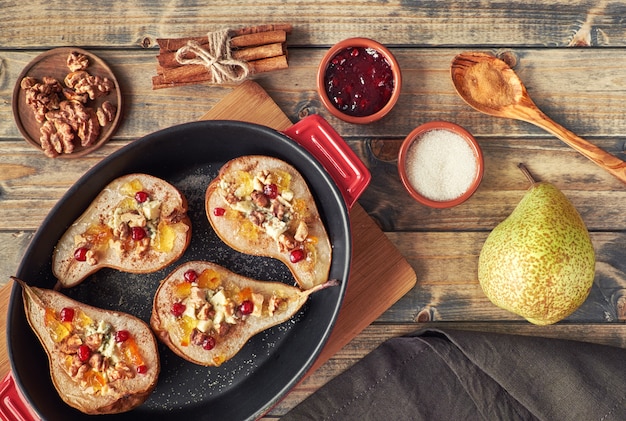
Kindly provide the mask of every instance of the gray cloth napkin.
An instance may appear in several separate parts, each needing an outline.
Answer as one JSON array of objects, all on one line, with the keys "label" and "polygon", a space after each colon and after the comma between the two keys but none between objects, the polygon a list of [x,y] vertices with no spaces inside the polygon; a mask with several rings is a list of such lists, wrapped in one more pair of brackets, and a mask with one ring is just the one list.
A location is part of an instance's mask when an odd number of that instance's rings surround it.
[{"label": "gray cloth napkin", "polygon": [[353,366],[318,390],[283,417],[281,421],[298,420],[430,420],[543,420],[550,421],[575,420],[626,421],[626,349],[581,342],[502,334],[430,329],[416,332],[411,335],[390,339]]}]

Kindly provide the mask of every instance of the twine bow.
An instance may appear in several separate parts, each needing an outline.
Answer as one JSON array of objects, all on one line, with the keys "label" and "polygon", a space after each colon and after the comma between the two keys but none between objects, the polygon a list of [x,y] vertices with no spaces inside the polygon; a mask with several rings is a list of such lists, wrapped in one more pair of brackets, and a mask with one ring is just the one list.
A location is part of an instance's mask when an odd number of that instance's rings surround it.
[{"label": "twine bow", "polygon": [[[225,30],[208,33],[208,45],[207,49],[203,48],[198,42],[192,40],[188,41],[186,45],[178,49],[175,56],[177,62],[182,65],[191,64],[203,64],[211,74],[213,82],[219,84],[226,82],[237,82],[246,78],[249,73],[249,67],[245,61],[233,59],[231,54],[229,34],[229,30]],[[196,56],[192,58],[185,58],[190,52]]]}]

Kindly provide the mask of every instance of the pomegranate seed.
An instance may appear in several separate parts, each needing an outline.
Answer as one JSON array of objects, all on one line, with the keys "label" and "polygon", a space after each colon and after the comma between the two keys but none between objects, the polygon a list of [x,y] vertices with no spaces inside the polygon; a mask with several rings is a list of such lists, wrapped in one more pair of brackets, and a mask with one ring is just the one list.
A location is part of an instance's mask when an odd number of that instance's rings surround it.
[{"label": "pomegranate seed", "polygon": [[304,259],[305,255],[304,251],[301,249],[295,249],[290,253],[289,258],[291,263],[296,263]]},{"label": "pomegranate seed", "polygon": [[203,349],[208,350],[210,350],[214,348],[216,344],[216,342],[215,338],[211,336],[207,336],[204,340],[202,344]]},{"label": "pomegranate seed", "polygon": [[143,203],[147,201],[149,197],[148,193],[143,191],[138,191],[135,195],[135,200],[139,203]]},{"label": "pomegranate seed", "polygon": [[224,215],[226,211],[225,209],[220,207],[216,207],[215,209],[214,207],[213,213],[214,215],[219,217]]},{"label": "pomegranate seed", "polygon": [[61,322],[71,322],[73,319],[75,313],[73,308],[71,308],[65,307],[67,308],[63,308],[60,312],[60,318]]},{"label": "pomegranate seed", "polygon": [[276,184],[272,183],[270,184],[264,185],[264,188],[263,193],[271,199],[275,199],[278,195],[278,189]]},{"label": "pomegranate seed", "polygon": [[198,276],[197,272],[191,269],[188,269],[184,274],[184,278],[187,282],[191,283],[197,280]]},{"label": "pomegranate seed", "polygon": [[179,317],[185,312],[186,308],[184,304],[180,302],[177,302],[172,305],[171,312],[175,317]]},{"label": "pomegranate seed", "polygon": [[80,360],[80,361],[85,362],[89,359],[91,355],[91,351],[89,347],[88,346],[83,344],[78,347],[78,349],[77,354]]},{"label": "pomegranate seed", "polygon": [[248,300],[244,300],[240,305],[239,309],[243,316],[244,315],[248,315],[252,313],[254,309],[254,305],[252,301]]},{"label": "pomegranate seed", "polygon": [[131,232],[131,238],[135,241],[139,241],[146,237],[147,234],[145,230],[141,227],[132,227]]},{"label": "pomegranate seed", "polygon": [[139,365],[136,370],[138,374],[143,374],[147,373],[148,369],[146,365]]},{"label": "pomegranate seed", "polygon": [[74,253],[74,256],[75,260],[83,262],[84,261],[86,261],[86,257],[88,249],[85,247],[81,247],[77,249],[76,249]]},{"label": "pomegranate seed", "polygon": [[116,342],[118,343],[123,342],[129,339],[130,335],[130,333],[126,330],[120,330],[116,332],[114,337]]}]

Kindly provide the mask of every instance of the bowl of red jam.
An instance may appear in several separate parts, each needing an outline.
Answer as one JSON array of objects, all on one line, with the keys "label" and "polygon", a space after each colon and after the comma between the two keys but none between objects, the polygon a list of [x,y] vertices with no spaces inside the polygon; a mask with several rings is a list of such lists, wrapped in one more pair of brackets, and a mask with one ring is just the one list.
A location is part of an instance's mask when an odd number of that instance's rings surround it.
[{"label": "bowl of red jam", "polygon": [[400,94],[402,80],[400,68],[396,59],[386,47],[376,41],[366,38],[350,38],[337,43],[327,51],[320,63],[317,76],[317,83],[318,93],[323,104],[335,117],[351,123],[360,124],[365,124],[377,121],[389,113],[396,103]]}]

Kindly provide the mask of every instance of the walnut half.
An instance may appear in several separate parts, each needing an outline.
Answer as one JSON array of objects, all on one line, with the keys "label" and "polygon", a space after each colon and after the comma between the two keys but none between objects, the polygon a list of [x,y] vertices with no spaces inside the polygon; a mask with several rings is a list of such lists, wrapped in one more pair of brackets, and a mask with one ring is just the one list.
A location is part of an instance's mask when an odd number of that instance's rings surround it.
[{"label": "walnut half", "polygon": [[71,72],[74,72],[80,70],[85,70],[89,65],[89,61],[88,57],[83,54],[76,52],[71,52],[67,58],[66,63]]},{"label": "walnut half", "polygon": [[107,125],[108,123],[112,122],[115,117],[116,111],[116,107],[108,101],[104,101],[101,106],[96,112],[99,124],[103,127]]}]

